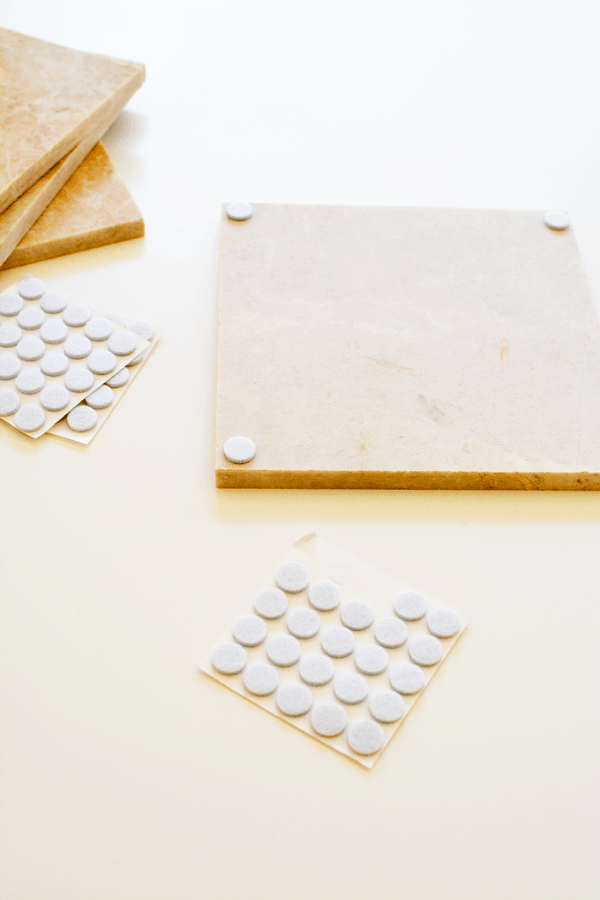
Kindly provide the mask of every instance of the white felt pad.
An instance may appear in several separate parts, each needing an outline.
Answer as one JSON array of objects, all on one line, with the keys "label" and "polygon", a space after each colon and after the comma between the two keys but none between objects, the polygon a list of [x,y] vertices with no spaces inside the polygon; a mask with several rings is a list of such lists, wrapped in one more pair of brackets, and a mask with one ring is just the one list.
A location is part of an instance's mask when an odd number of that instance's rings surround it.
[{"label": "white felt pad", "polygon": [[68,358],[62,353],[55,352],[57,353],[49,353],[45,355],[40,364],[41,371],[48,376],[56,376],[64,374],[68,371],[70,364]]},{"label": "white felt pad", "polygon": [[390,683],[393,689],[402,694],[409,695],[414,694],[421,690],[425,683],[425,675],[420,667],[411,663],[399,663],[392,666],[390,672]]},{"label": "white felt pad", "polygon": [[45,388],[40,395],[40,402],[43,407],[50,411],[58,411],[66,408],[70,401],[70,396],[66,388],[60,385],[54,385]]},{"label": "white felt pad", "polygon": [[94,384],[94,378],[91,372],[85,369],[79,368],[73,368],[66,375],[64,381],[66,388],[71,391],[80,393],[90,390]]},{"label": "white felt pad", "polygon": [[45,345],[38,337],[24,337],[17,346],[17,352],[20,358],[27,361],[39,360],[44,354],[45,350]]},{"label": "white felt pad", "polygon": [[301,655],[301,648],[297,639],[290,635],[277,635],[270,638],[266,646],[267,655],[271,662],[278,666],[287,667],[295,664],[299,659]]},{"label": "white felt pad", "polygon": [[48,291],[43,296],[40,303],[41,308],[47,313],[54,314],[61,312],[67,307],[68,303],[66,296],[60,292],[54,291]]},{"label": "white felt pad", "polygon": [[341,598],[341,594],[339,588],[334,582],[328,581],[317,581],[310,585],[308,593],[309,600],[313,607],[320,611],[330,611],[334,609],[339,605]]},{"label": "white felt pad", "polygon": [[225,441],[223,451],[225,456],[230,462],[238,464],[243,464],[252,460],[256,454],[256,447],[254,443],[251,439],[241,436],[235,436]]},{"label": "white felt pad", "polygon": [[308,684],[315,686],[321,686],[330,682],[334,675],[335,668],[333,662],[329,657],[319,653],[308,654],[301,659],[299,666],[299,673],[301,678]]},{"label": "white felt pad", "polygon": [[111,336],[108,342],[108,349],[117,356],[125,356],[134,352],[137,346],[137,340],[135,336],[128,332],[117,332]]},{"label": "white felt pad", "polygon": [[363,720],[354,723],[350,728],[348,732],[348,743],[352,750],[362,755],[370,755],[380,750],[384,742],[384,732],[380,725],[375,722],[368,720]]},{"label": "white felt pad", "polygon": [[300,639],[308,639],[313,637],[318,633],[321,623],[318,613],[311,609],[304,607],[293,609],[288,615],[287,620],[287,626],[291,634]]},{"label": "white felt pad", "polygon": [[309,583],[309,573],[307,568],[302,563],[291,561],[282,564],[278,567],[275,573],[275,579],[278,586],[283,590],[289,593],[298,593],[306,589]]},{"label": "white felt pad", "polygon": [[372,624],[374,617],[373,608],[365,601],[357,599],[347,601],[342,605],[341,612],[341,618],[344,625],[353,630],[362,630],[367,628]]},{"label": "white felt pad", "polygon": [[43,426],[45,422],[45,412],[37,405],[30,404],[21,407],[16,414],[15,421],[18,428],[24,432],[32,432],[37,430]]},{"label": "white felt pad", "polygon": [[86,432],[92,430],[96,425],[98,420],[96,412],[85,405],[80,405],[71,410],[67,417],[67,422],[72,431],[79,432]]},{"label": "white felt pad", "polygon": [[0,297],[0,314],[4,316],[12,316],[16,315],[20,312],[24,305],[23,299],[18,294],[5,294]]},{"label": "white felt pad", "polygon": [[238,618],[234,624],[233,629],[233,635],[236,641],[245,646],[252,647],[258,646],[265,640],[267,633],[267,627],[263,619],[255,615],[249,614]]},{"label": "white felt pad", "polygon": [[8,389],[2,389],[0,392],[0,416],[9,416],[14,414],[20,407],[20,401],[19,397],[15,391]]},{"label": "white felt pad", "polygon": [[67,339],[68,335],[68,330],[65,324],[57,318],[44,323],[41,328],[40,335],[41,339],[46,343],[55,344],[61,343]]},{"label": "white felt pad", "polygon": [[398,648],[404,644],[408,635],[408,630],[406,625],[401,619],[390,617],[384,617],[376,623],[374,631],[374,636],[380,645],[387,648]]},{"label": "white felt pad", "polygon": [[279,682],[279,676],[277,670],[272,666],[266,663],[254,663],[246,668],[243,678],[246,689],[250,692],[258,696],[266,696],[271,694],[277,689]]},{"label": "white felt pad", "polygon": [[231,642],[225,642],[216,647],[211,658],[212,664],[216,670],[222,674],[227,675],[237,674],[243,670],[247,661],[247,654],[243,647],[237,643]]},{"label": "white felt pad", "polygon": [[299,716],[308,712],[312,706],[313,698],[311,692],[306,686],[298,684],[288,684],[279,688],[276,697],[276,703],[281,712],[289,716]]},{"label": "white felt pad", "polygon": [[314,707],[311,714],[311,724],[314,730],[320,735],[326,737],[333,737],[338,735],[343,732],[347,724],[347,715],[344,709],[339,704],[332,702],[324,702]]},{"label": "white felt pad", "polygon": [[64,352],[69,358],[76,359],[82,359],[88,357],[92,350],[92,344],[90,340],[83,335],[71,335],[66,341],[64,347]]},{"label": "white felt pad", "polygon": [[16,380],[16,387],[21,393],[30,394],[35,394],[42,390],[45,384],[45,377],[39,369],[31,368],[27,368],[20,373]]},{"label": "white felt pad", "polygon": [[400,719],[405,711],[405,704],[403,698],[395,691],[386,689],[378,691],[372,694],[369,699],[369,710],[373,718],[383,723],[391,723]]},{"label": "white felt pad", "polygon": [[101,375],[106,375],[113,371],[117,363],[116,357],[110,351],[101,350],[92,352],[88,359],[87,364],[91,372]]},{"label": "white felt pad", "polygon": [[10,380],[18,375],[21,370],[21,365],[18,359],[11,355],[0,355],[0,380]]},{"label": "white felt pad", "polygon": [[411,659],[417,664],[423,666],[429,666],[434,665],[439,662],[443,654],[442,646],[440,642],[437,638],[430,635],[418,635],[409,639],[408,644],[408,652]]},{"label": "white felt pad", "polygon": [[44,293],[46,288],[44,283],[42,280],[31,275],[25,275],[19,283],[18,290],[22,297],[28,300],[35,300],[40,298]]},{"label": "white felt pad", "polygon": [[347,672],[335,677],[333,685],[333,689],[336,696],[341,702],[348,704],[356,704],[365,700],[369,691],[368,681],[361,675],[351,672]]},{"label": "white felt pad", "polygon": [[89,307],[84,305],[73,305],[68,307],[67,307],[63,313],[63,320],[69,327],[80,327],[86,324],[92,317],[92,313]]},{"label": "white felt pad", "polygon": [[401,593],[395,598],[394,605],[394,610],[399,617],[407,621],[415,621],[420,619],[425,615],[427,607],[426,601],[421,593],[414,591],[406,591]]},{"label": "white felt pad", "polygon": [[377,675],[383,673],[387,668],[389,662],[389,658],[385,649],[377,644],[365,645],[357,648],[354,655],[355,664],[357,669],[364,674],[369,675]]},{"label": "white felt pad", "polygon": [[550,229],[562,231],[569,227],[570,223],[570,219],[565,213],[558,211],[549,211],[544,218],[544,222]]},{"label": "white felt pad", "polygon": [[18,326],[11,323],[0,325],[0,347],[8,348],[16,346],[22,338],[22,331]]},{"label": "white felt pad", "polygon": [[288,605],[286,596],[282,591],[276,588],[265,588],[258,592],[253,599],[253,605],[258,615],[270,620],[279,618],[285,614]]},{"label": "white felt pad", "polygon": [[441,607],[429,613],[427,620],[428,628],[433,635],[439,638],[447,638],[455,635],[460,630],[460,621],[458,615],[451,608]]},{"label": "white felt pad", "polygon": [[112,404],[114,395],[112,389],[105,384],[104,384],[87,396],[85,403],[94,409],[103,409],[108,407]]},{"label": "white felt pad", "polygon": [[36,330],[45,322],[45,313],[38,307],[26,307],[18,314],[17,319],[18,325],[25,330]]},{"label": "white felt pad", "polygon": [[226,209],[227,215],[229,218],[235,221],[244,221],[252,217],[253,209],[249,203],[243,202],[236,202],[228,205]]},{"label": "white felt pad", "polygon": [[321,646],[325,653],[334,658],[340,658],[348,656],[353,652],[355,644],[355,638],[353,632],[342,626],[332,626],[325,630],[321,637]]},{"label": "white felt pad", "polygon": [[114,329],[113,325],[107,318],[97,317],[99,318],[92,319],[86,324],[84,334],[91,340],[97,342],[107,340],[113,333]]},{"label": "white felt pad", "polygon": [[119,388],[123,386],[129,381],[130,375],[126,366],[106,381],[107,385],[112,388]]}]

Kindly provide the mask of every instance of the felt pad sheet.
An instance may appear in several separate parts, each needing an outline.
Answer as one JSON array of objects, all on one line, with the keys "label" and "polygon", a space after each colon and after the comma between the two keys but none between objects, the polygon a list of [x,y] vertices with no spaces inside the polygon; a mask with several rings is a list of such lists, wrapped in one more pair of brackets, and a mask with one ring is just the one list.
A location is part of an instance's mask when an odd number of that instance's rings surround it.
[{"label": "felt pad sheet", "polygon": [[[368,629],[354,632],[357,647],[376,644],[373,633],[378,620],[384,617],[395,616],[393,602],[398,593],[415,588],[379,571],[356,557],[338,548],[312,533],[298,540],[279,562],[299,561],[309,569],[311,583],[322,580],[333,581],[338,585],[342,596],[340,607],[328,613],[319,612],[322,627],[314,638],[300,641],[303,655],[322,652],[320,639],[324,630],[333,625],[341,625],[340,609],[345,600],[356,599],[366,600],[373,608],[376,618]],[[285,716],[277,709],[275,694],[265,697],[254,696],[245,689],[242,673],[231,676],[222,675],[212,666],[211,659],[214,648],[224,642],[233,640],[231,626],[199,664],[201,671],[271,713],[367,768],[372,767],[419,698],[424,692],[468,624],[468,618],[459,613],[460,629],[455,636],[442,640],[443,656],[437,665],[423,668],[426,684],[420,692],[412,696],[404,695],[406,710],[399,722],[381,725],[384,733],[384,744],[380,751],[370,756],[359,755],[348,746],[347,732],[355,721],[371,719],[367,700],[355,705],[342,704],[348,716],[348,726],[339,736],[331,738],[320,737],[311,727],[310,713],[296,717]],[[407,641],[402,647],[388,650],[389,666],[382,675],[366,676],[369,686],[369,694],[381,689],[390,689],[389,672],[394,663],[411,662],[408,655]],[[249,665],[255,662],[269,662],[265,645],[272,635],[289,633],[286,624],[287,615],[277,620],[266,620],[268,638],[256,648],[246,648]],[[276,566],[264,582],[253,590],[249,587],[247,602],[238,615],[255,613],[251,600],[259,589],[276,587],[275,576]],[[313,695],[313,707],[322,702],[337,702],[331,683],[320,687],[309,687]],[[278,668],[280,686],[286,684],[304,684],[299,675],[299,663],[287,668]],[[296,594],[287,593],[288,613],[299,607],[310,608],[307,591]],[[353,656],[334,660],[335,675],[357,671]],[[407,622],[408,640],[418,634],[429,634],[426,617],[416,622]],[[427,596],[428,611],[446,605]]]}]

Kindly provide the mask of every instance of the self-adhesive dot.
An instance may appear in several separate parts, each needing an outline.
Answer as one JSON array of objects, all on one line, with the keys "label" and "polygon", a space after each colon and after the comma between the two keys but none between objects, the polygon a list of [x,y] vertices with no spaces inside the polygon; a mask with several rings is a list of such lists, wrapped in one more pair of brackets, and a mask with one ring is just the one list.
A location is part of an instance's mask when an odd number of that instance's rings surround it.
[{"label": "self-adhesive dot", "polygon": [[374,631],[374,637],[381,646],[388,648],[398,648],[404,644],[408,635],[408,630],[405,622],[400,619],[391,617],[384,617],[376,623]]},{"label": "self-adhesive dot", "polygon": [[421,690],[425,683],[425,674],[419,666],[409,663],[398,663],[391,667],[390,672],[390,683],[393,689],[401,694],[410,695],[414,694]]},{"label": "self-adhesive dot", "polygon": [[14,414],[20,408],[20,399],[15,391],[8,389],[2,389],[0,392],[0,416],[9,416]]},{"label": "self-adhesive dot", "polygon": [[128,332],[117,332],[110,337],[108,344],[108,349],[117,356],[125,356],[134,352],[137,347],[137,340],[135,336]]},{"label": "self-adhesive dot", "polygon": [[58,411],[66,408],[70,401],[70,397],[68,392],[62,385],[53,385],[45,388],[40,395],[40,402],[43,407],[50,411]]},{"label": "self-adhesive dot", "polygon": [[286,715],[291,716],[300,716],[306,714],[310,709],[312,705],[313,699],[311,692],[306,686],[298,684],[286,684],[279,688],[276,697],[276,702],[280,711]]},{"label": "self-adhesive dot", "polygon": [[107,380],[106,384],[113,389],[123,387],[129,381],[130,375],[126,366],[114,374],[110,379]]},{"label": "self-adhesive dot", "polygon": [[308,570],[303,564],[293,561],[282,563],[275,572],[275,579],[279,588],[289,593],[298,593],[304,590],[308,585],[310,577]]},{"label": "self-adhesive dot", "polygon": [[544,221],[545,223],[550,229],[560,231],[567,229],[570,224],[570,219],[565,213],[558,211],[551,211],[545,214]]},{"label": "self-adhesive dot", "polygon": [[155,330],[152,324],[144,320],[137,320],[128,326],[129,330],[149,342],[153,341],[155,334]]},{"label": "self-adhesive dot", "polygon": [[144,357],[144,353],[140,353],[134,358],[127,362],[127,367],[133,367],[139,364],[143,361]]},{"label": "self-adhesive dot", "polygon": [[233,628],[233,635],[236,641],[245,646],[252,647],[258,646],[265,640],[267,633],[267,627],[263,619],[257,616],[251,614],[240,617],[235,621]]},{"label": "self-adhesive dot", "polygon": [[97,342],[106,340],[113,334],[114,328],[113,324],[106,318],[98,317],[91,320],[86,324],[84,334],[91,340]]},{"label": "self-adhesive dot", "polygon": [[16,346],[22,338],[22,331],[17,325],[11,324],[4,324],[0,326],[0,347],[4,347],[6,348]]},{"label": "self-adhesive dot", "polygon": [[95,409],[104,409],[108,407],[112,404],[114,395],[112,389],[105,384],[104,384],[88,395],[85,402],[91,407]]},{"label": "self-adhesive dot", "polygon": [[372,755],[382,748],[384,741],[384,734],[383,730],[379,724],[373,721],[367,720],[363,720],[354,723],[350,728],[348,732],[348,743],[352,750],[361,755]]},{"label": "self-adhesive dot", "polygon": [[83,335],[71,335],[66,341],[64,345],[64,352],[70,359],[82,359],[88,357],[92,350],[92,344],[90,340]]},{"label": "self-adhesive dot", "polygon": [[20,430],[27,433],[36,431],[45,425],[45,413],[38,405],[28,404],[20,408],[16,414],[15,419],[15,423]]},{"label": "self-adhesive dot", "polygon": [[18,359],[11,355],[0,355],[0,380],[10,380],[18,375],[21,370],[21,365]]},{"label": "self-adhesive dot", "polygon": [[448,638],[453,636],[460,630],[460,621],[456,612],[449,608],[441,607],[429,613],[427,620],[428,628],[433,635],[439,638]]},{"label": "self-adhesive dot", "polygon": [[68,335],[68,330],[65,324],[58,319],[47,321],[41,326],[40,337],[45,343],[55,344],[61,343],[67,339]]},{"label": "self-adhesive dot", "polygon": [[246,668],[243,678],[246,689],[251,693],[258,696],[266,696],[272,694],[277,689],[279,682],[279,676],[277,671],[273,666],[266,663],[254,663]]},{"label": "self-adhesive dot", "polygon": [[224,642],[217,647],[213,652],[211,658],[212,665],[220,673],[226,675],[232,675],[240,673],[245,667],[247,660],[247,655],[245,650],[240,644],[233,642]]},{"label": "self-adhesive dot", "polygon": [[100,350],[92,352],[88,359],[87,364],[89,368],[94,374],[105,375],[113,371],[117,363],[116,357],[109,351]]},{"label": "self-adhesive dot", "polygon": [[372,623],[374,618],[374,614],[371,606],[365,601],[356,599],[347,601],[342,605],[341,612],[341,618],[344,625],[353,630],[363,630],[369,627]]},{"label": "self-adhesive dot", "polygon": [[36,330],[45,322],[45,315],[43,311],[37,307],[26,307],[18,314],[17,319],[18,325],[25,330]]},{"label": "self-adhesive dot", "polygon": [[299,666],[299,673],[302,680],[311,685],[316,686],[321,686],[330,682],[333,678],[335,669],[334,664],[329,657],[319,653],[308,654],[301,659]]},{"label": "self-adhesive dot", "polygon": [[439,662],[443,654],[443,649],[441,643],[437,638],[430,635],[418,635],[409,639],[408,644],[408,652],[411,659],[417,664],[423,666],[432,666]]},{"label": "self-adhesive dot", "polygon": [[318,633],[320,626],[320,619],[318,615],[314,610],[303,607],[292,610],[288,615],[287,620],[287,627],[291,634],[297,638],[302,639],[308,639],[313,637]]},{"label": "self-adhesive dot", "polygon": [[44,376],[40,370],[35,368],[27,368],[20,373],[16,380],[15,385],[18,390],[22,393],[29,394],[36,394],[44,388],[45,382]]},{"label": "self-adhesive dot", "polygon": [[268,641],[266,647],[267,655],[270,661],[276,665],[282,667],[286,667],[294,665],[299,659],[301,655],[301,648],[297,639],[290,635],[281,634],[271,637]]},{"label": "self-adhesive dot", "polygon": [[26,275],[20,280],[18,287],[19,292],[22,297],[27,300],[35,300],[40,298],[44,293],[46,288],[44,282],[40,279],[30,275]]},{"label": "self-adhesive dot", "polygon": [[258,615],[266,619],[272,620],[282,617],[287,610],[288,603],[285,594],[280,590],[276,588],[265,588],[258,592],[253,599],[254,608]]},{"label": "self-adhesive dot", "polygon": [[342,733],[346,727],[347,723],[347,715],[343,707],[336,703],[332,702],[326,702],[319,704],[313,708],[311,715],[311,723],[312,727],[317,734],[326,737],[333,737]]},{"label": "self-adhesive dot", "polygon": [[54,314],[61,312],[67,307],[68,303],[66,296],[60,292],[54,291],[48,291],[43,296],[40,303],[41,308],[47,313]]},{"label": "self-adhesive dot", "polygon": [[386,669],[389,662],[389,658],[385,649],[377,644],[365,645],[356,649],[354,656],[356,668],[365,675],[377,675],[383,673]]},{"label": "self-adhesive dot", "polygon": [[352,672],[348,672],[337,676],[334,680],[333,689],[336,696],[341,702],[348,704],[356,704],[365,700],[369,690],[368,683],[363,676]]},{"label": "self-adhesive dot", "polygon": [[65,387],[70,391],[79,393],[91,390],[94,384],[94,378],[92,373],[86,369],[78,368],[72,368],[66,375],[64,381]]},{"label": "self-adhesive dot", "polygon": [[20,358],[26,361],[34,361],[39,359],[44,355],[45,349],[44,343],[38,337],[26,337],[21,340],[17,346],[17,352]]},{"label": "self-adhesive dot", "polygon": [[331,611],[337,607],[341,600],[341,593],[338,586],[334,582],[328,581],[317,581],[310,585],[308,593],[310,603],[316,609],[324,612]]},{"label": "self-adhesive dot", "polygon": [[64,374],[68,371],[70,364],[68,359],[63,353],[47,353],[41,361],[40,366],[42,372],[47,376],[56,376]]},{"label": "self-adhesive dot", "polygon": [[321,646],[325,653],[334,658],[340,658],[348,656],[354,651],[355,643],[355,638],[353,632],[342,626],[331,626],[322,633],[321,640]]},{"label": "self-adhesive dot", "polygon": [[225,456],[230,462],[238,464],[243,464],[251,461],[256,456],[256,447],[254,443],[251,439],[241,436],[235,436],[225,441],[223,451]]},{"label": "self-adhesive dot", "polygon": [[399,617],[407,621],[416,621],[420,619],[425,615],[427,608],[427,604],[423,595],[415,591],[406,591],[397,595],[394,602],[394,610]]},{"label": "self-adhesive dot", "polygon": [[18,294],[5,294],[0,297],[0,314],[9,317],[17,315],[23,308],[24,304],[23,300]]},{"label": "self-adhesive dot", "polygon": [[73,305],[66,308],[63,313],[63,320],[65,324],[71,327],[80,327],[85,325],[92,317],[92,313],[89,307],[84,305]]},{"label": "self-adhesive dot", "polygon": [[395,691],[386,689],[378,691],[372,694],[369,699],[369,710],[374,719],[386,724],[394,722],[400,719],[405,711],[405,703],[402,697]]},{"label": "self-adhesive dot", "polygon": [[249,203],[243,202],[234,202],[236,203],[231,203],[227,206],[226,210],[228,218],[235,221],[244,221],[252,217],[253,209]]},{"label": "self-adhesive dot", "polygon": [[86,432],[92,430],[96,425],[98,420],[96,412],[92,409],[83,404],[81,404],[70,411],[67,417],[67,422],[70,428],[76,432]]}]

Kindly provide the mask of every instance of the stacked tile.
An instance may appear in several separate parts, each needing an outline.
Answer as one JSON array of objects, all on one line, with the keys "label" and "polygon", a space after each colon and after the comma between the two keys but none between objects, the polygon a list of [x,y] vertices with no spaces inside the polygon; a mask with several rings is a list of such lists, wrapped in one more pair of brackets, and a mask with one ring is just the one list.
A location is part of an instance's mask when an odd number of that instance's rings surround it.
[{"label": "stacked tile", "polygon": [[0,268],[5,269],[143,235],[143,222],[138,209],[112,167],[105,150],[99,141],[144,79],[144,65],[73,50],[0,28],[0,74],[3,84],[3,100],[0,110]]}]

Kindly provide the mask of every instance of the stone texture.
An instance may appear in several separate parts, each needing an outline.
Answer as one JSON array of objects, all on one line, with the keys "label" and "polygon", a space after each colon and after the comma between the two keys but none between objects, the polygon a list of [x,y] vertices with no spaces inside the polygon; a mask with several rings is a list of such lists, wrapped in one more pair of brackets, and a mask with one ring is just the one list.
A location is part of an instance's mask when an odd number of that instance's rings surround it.
[{"label": "stone texture", "polygon": [[[144,71],[142,65],[66,48],[0,28],[0,79],[2,94],[0,110],[0,213],[4,210],[62,159],[111,112],[116,96],[121,92],[129,92],[123,103],[143,81]],[[101,137],[102,131],[86,151]]]},{"label": "stone texture", "polygon": [[[216,457],[216,480],[219,487],[303,487],[600,490],[600,326],[572,229],[556,233],[543,224],[544,212],[255,205],[251,220],[238,224],[222,216],[220,266]],[[223,442],[232,435],[249,436],[257,445],[256,457],[247,465],[228,464],[222,453]]]},{"label": "stone texture", "polygon": [[3,265],[2,269],[21,266],[75,252],[143,236],[144,224],[140,213],[125,185],[115,171],[103,145],[98,143],[35,223],[31,229]]}]

